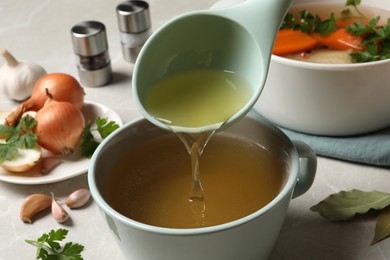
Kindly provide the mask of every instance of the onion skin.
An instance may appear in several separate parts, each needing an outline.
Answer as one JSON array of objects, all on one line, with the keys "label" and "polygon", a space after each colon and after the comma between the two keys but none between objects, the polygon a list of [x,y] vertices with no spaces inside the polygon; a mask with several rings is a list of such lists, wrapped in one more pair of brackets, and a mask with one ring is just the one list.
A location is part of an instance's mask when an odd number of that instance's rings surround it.
[{"label": "onion skin", "polygon": [[69,102],[70,103],[80,110],[82,110],[84,102],[84,93],[83,89],[77,80],[73,76],[63,73],[50,73],[41,77],[36,83],[33,90],[31,97],[19,105],[11,114],[7,116],[5,124],[11,126],[16,126],[23,113],[27,111],[39,111],[45,104],[48,98],[47,93],[48,91],[51,95],[52,99],[59,101]]},{"label": "onion skin", "polygon": [[38,137],[38,143],[44,148],[56,154],[68,155],[73,153],[74,148],[78,143],[80,141],[83,130],[85,126],[85,120],[83,115],[80,110],[70,103],[68,102],[61,102],[49,99],[41,110],[39,110],[35,117],[37,124],[35,131]]},{"label": "onion skin", "polygon": [[52,73],[44,76],[39,79],[35,85],[32,95],[31,100],[27,102],[29,109],[27,110],[37,111],[43,107],[48,97],[46,93],[49,92],[51,96],[51,98],[57,101],[63,101],[68,102],[72,104],[81,111],[84,103],[84,92],[80,84],[75,78],[70,75],[63,73]]}]

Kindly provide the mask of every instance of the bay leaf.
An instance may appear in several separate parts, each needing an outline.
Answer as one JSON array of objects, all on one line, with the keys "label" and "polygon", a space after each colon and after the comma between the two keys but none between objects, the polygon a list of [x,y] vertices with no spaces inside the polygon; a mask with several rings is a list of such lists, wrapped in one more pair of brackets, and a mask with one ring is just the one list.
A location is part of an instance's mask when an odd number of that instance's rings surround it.
[{"label": "bay leaf", "polygon": [[362,214],[366,213],[371,209],[380,210],[390,205],[390,193],[388,193],[377,191],[371,191],[367,192],[354,189],[349,191],[343,191],[336,193],[332,194],[319,203],[309,208],[313,211],[318,212],[322,216],[330,220],[335,221],[343,221],[351,219],[357,214]]},{"label": "bay leaf", "polygon": [[372,243],[371,241],[371,245],[373,245],[386,238],[390,236],[390,209],[388,208],[384,210],[378,215],[375,228],[375,233]]}]

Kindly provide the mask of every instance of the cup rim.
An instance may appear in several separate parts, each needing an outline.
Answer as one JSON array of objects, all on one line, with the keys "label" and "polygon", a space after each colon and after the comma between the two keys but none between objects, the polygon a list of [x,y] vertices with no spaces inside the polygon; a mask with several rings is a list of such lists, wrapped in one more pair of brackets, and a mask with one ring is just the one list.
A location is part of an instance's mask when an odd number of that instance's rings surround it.
[{"label": "cup rim", "polygon": [[242,119],[247,118],[255,120],[269,128],[281,137],[287,143],[287,147],[290,153],[291,161],[291,171],[284,186],[275,198],[266,205],[253,213],[239,219],[225,223],[208,227],[192,228],[170,228],[154,226],[130,219],[117,211],[107,203],[98,190],[95,180],[96,174],[95,167],[95,163],[104,148],[119,134],[127,131],[127,129],[133,127],[138,124],[144,124],[150,122],[145,118],[140,118],[130,121],[103,140],[94,153],[91,159],[90,166],[88,170],[88,184],[93,198],[103,212],[118,221],[127,226],[130,226],[135,229],[153,233],[168,235],[178,235],[182,236],[191,235],[198,235],[219,232],[226,230],[235,228],[239,226],[244,225],[255,220],[260,216],[268,214],[274,208],[286,199],[291,199],[293,190],[297,182],[299,167],[298,158],[298,154],[291,140],[278,128],[265,120],[252,115],[247,115]]}]

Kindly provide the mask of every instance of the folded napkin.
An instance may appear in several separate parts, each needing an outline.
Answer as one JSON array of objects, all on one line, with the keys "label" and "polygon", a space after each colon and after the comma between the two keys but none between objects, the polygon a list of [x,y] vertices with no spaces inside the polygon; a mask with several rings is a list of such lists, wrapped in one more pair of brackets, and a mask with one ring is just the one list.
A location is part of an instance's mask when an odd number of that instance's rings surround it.
[{"label": "folded napkin", "polygon": [[[332,137],[311,135],[293,131],[279,127],[290,139],[302,141],[309,145],[317,155],[327,157],[371,165],[385,167],[390,167],[390,127],[379,131],[363,135],[342,137]],[[258,113],[252,111],[252,114],[261,117]]]}]

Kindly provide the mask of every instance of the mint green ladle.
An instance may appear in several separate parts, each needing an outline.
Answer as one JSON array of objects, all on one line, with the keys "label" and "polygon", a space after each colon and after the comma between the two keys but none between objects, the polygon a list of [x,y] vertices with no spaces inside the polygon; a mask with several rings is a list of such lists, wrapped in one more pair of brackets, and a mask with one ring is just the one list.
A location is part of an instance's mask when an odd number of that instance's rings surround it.
[{"label": "mint green ladle", "polygon": [[[254,89],[253,96],[246,105],[224,124],[219,130],[229,126],[241,118],[253,107],[261,92],[265,83],[275,37],[284,16],[293,0],[249,0],[231,7],[191,12],[177,17],[167,23],[155,32],[147,41],[141,51],[134,66],[132,85],[134,99],[139,110],[149,121],[160,127],[168,129],[168,127],[148,113],[144,106],[144,100],[145,94],[154,83],[167,76],[184,71],[198,69],[210,69],[227,70],[237,73],[248,81]],[[197,128],[194,132],[201,131]]]}]

